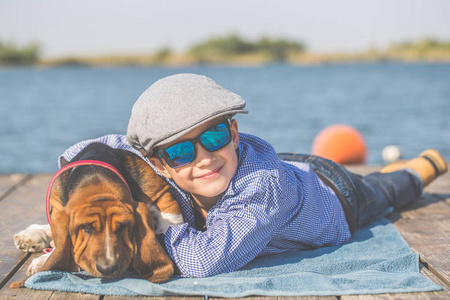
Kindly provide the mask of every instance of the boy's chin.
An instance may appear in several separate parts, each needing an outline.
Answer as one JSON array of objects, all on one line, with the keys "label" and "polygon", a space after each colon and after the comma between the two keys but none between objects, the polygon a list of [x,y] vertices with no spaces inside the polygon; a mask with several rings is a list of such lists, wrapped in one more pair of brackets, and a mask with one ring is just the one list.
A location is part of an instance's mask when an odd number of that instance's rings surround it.
[{"label": "boy's chin", "polygon": [[214,201],[212,200],[218,201],[225,191],[226,191],[227,187],[226,185],[226,187],[209,189],[202,189],[201,193],[197,194],[193,193],[195,197],[199,200],[204,199],[210,201]]}]

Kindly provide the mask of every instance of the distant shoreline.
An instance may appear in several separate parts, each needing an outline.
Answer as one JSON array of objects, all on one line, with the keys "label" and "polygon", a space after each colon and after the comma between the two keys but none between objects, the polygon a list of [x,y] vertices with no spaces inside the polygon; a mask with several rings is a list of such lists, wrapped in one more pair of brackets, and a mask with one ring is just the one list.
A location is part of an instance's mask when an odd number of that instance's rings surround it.
[{"label": "distant shoreline", "polygon": [[294,58],[279,62],[267,60],[263,57],[253,56],[237,56],[224,60],[212,62],[198,62],[188,55],[175,55],[163,61],[156,61],[152,55],[120,56],[101,56],[79,57],[71,57],[52,59],[44,59],[37,62],[36,67],[54,67],[63,66],[96,67],[114,67],[135,66],[150,67],[148,66],[169,67],[215,66],[257,67],[275,64],[280,64],[304,66],[354,64],[381,63],[403,63],[407,64],[424,63],[450,63],[450,54],[446,57],[422,57],[408,56],[404,57],[388,56],[382,56],[376,57],[368,55],[339,53],[337,54],[325,54],[303,53]]},{"label": "distant shoreline", "polygon": [[216,67],[256,68],[274,65],[284,65],[298,67],[332,66],[353,65],[384,64],[441,64],[445,65],[450,64],[450,60],[367,60],[334,60],[330,61],[326,60],[322,61],[308,61],[286,62],[262,62],[258,63],[242,62],[203,63],[182,63],[178,64],[166,63],[137,63],[131,62],[127,63],[123,62],[97,63],[84,62],[83,60],[73,62],[73,60],[67,61],[64,59],[58,59],[56,63],[54,59],[50,60],[44,60],[32,65],[0,65],[0,70],[5,69],[28,68],[33,68],[40,69],[66,67],[83,68],[112,68],[135,67],[141,67],[145,68],[149,67],[172,68],[195,67],[205,66]]},{"label": "distant shoreline", "polygon": [[112,67],[129,66],[156,66],[181,67],[202,65],[247,66],[262,66],[270,64],[313,65],[372,63],[384,63],[388,62],[403,63],[450,63],[450,42],[427,38],[414,42],[406,42],[394,43],[382,50],[376,47],[371,47],[366,50],[357,52],[342,52],[320,53],[309,52],[303,43],[296,41],[263,37],[256,41],[245,40],[235,34],[222,37],[211,38],[193,46],[185,52],[180,53],[174,52],[169,48],[163,48],[153,53],[79,56],[75,55],[56,58],[43,58],[39,56],[40,50],[39,45],[30,45],[23,48],[19,48],[12,44],[0,44],[0,66],[32,66],[43,67],[66,66]]}]

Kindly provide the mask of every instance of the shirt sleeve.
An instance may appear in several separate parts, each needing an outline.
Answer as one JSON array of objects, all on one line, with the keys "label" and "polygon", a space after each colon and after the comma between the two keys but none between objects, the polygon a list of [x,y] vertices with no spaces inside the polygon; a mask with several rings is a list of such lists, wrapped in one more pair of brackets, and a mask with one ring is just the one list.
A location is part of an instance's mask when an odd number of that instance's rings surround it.
[{"label": "shirt sleeve", "polygon": [[214,221],[205,232],[198,231],[186,224],[171,226],[166,233],[165,239],[166,249],[183,274],[190,277],[205,277],[234,271],[244,266],[256,257],[269,242],[277,226],[280,210],[277,199],[280,194],[279,180],[269,176],[269,179],[262,180],[253,186],[259,186],[244,192],[246,196],[238,201],[229,201],[237,204],[224,208],[223,202],[217,209],[225,212],[215,212]]},{"label": "shirt sleeve", "polygon": [[67,162],[71,160],[83,149],[88,145],[97,142],[102,143],[108,145],[113,148],[117,149],[121,149],[130,151],[142,157],[139,151],[135,149],[129,144],[124,135],[113,134],[111,135],[107,135],[94,139],[85,140],[78,143],[68,148],[58,159],[58,165],[59,169],[61,166],[60,162],[63,157]]}]

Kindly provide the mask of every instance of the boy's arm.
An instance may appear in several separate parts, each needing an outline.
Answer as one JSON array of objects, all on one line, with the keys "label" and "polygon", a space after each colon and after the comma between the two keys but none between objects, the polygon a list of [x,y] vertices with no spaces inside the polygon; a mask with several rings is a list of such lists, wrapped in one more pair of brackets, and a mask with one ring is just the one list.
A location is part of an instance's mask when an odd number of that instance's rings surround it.
[{"label": "boy's arm", "polygon": [[205,277],[237,270],[246,265],[260,253],[269,242],[275,230],[282,212],[274,199],[278,199],[279,194],[278,181],[272,178],[262,181],[259,185],[258,192],[246,196],[249,205],[231,207],[225,212],[215,215],[215,222],[204,232],[200,232],[185,224],[171,226],[166,233],[165,240],[166,249],[183,274],[190,277]]}]

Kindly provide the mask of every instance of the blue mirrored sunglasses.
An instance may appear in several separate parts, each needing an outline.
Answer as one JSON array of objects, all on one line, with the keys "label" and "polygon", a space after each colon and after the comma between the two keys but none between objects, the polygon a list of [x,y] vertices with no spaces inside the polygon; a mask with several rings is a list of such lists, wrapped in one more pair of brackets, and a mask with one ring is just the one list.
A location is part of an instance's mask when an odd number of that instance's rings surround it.
[{"label": "blue mirrored sunglasses", "polygon": [[196,155],[195,144],[200,143],[204,149],[210,152],[216,151],[228,145],[231,141],[230,120],[225,121],[220,123],[207,129],[198,136],[192,139],[182,141],[178,143],[157,151],[158,155],[164,159],[171,168],[177,168],[186,165],[195,160]]}]

